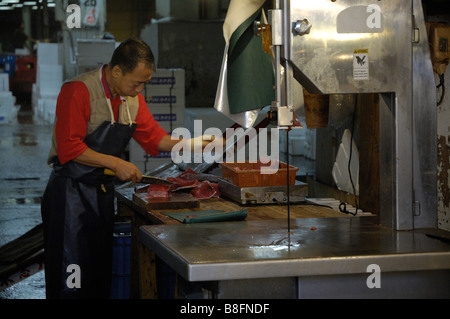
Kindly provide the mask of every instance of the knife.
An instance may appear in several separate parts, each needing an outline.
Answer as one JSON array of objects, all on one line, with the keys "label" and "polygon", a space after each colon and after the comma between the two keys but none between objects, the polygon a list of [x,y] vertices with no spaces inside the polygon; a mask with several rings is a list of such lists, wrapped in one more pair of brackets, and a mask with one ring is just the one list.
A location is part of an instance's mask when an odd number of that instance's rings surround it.
[{"label": "knife", "polygon": [[[155,184],[170,185],[174,184],[173,183],[162,178],[151,176],[146,175],[142,175],[142,179],[140,183]],[[106,168],[104,170],[104,174],[110,176],[115,176],[115,172],[113,170]]]}]

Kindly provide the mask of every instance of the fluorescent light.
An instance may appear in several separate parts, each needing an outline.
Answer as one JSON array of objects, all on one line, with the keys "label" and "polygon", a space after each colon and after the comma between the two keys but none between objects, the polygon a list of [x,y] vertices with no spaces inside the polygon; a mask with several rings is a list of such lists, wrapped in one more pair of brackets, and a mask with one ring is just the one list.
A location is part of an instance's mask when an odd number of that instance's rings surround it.
[{"label": "fluorescent light", "polygon": [[24,0],[23,5],[27,6],[31,6],[36,5],[36,1],[25,1]]}]

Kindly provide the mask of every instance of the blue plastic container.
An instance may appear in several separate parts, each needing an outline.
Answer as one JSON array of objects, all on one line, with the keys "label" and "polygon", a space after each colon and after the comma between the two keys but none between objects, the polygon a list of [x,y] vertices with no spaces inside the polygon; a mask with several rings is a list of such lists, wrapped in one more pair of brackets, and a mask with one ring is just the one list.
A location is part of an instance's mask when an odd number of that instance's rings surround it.
[{"label": "blue plastic container", "polygon": [[113,255],[112,274],[111,297],[113,299],[129,299],[130,291],[130,272],[131,250],[131,223],[116,223],[114,227],[113,240]]},{"label": "blue plastic container", "polygon": [[16,57],[13,55],[0,55],[0,72],[9,74],[9,77],[14,77],[16,70]]}]

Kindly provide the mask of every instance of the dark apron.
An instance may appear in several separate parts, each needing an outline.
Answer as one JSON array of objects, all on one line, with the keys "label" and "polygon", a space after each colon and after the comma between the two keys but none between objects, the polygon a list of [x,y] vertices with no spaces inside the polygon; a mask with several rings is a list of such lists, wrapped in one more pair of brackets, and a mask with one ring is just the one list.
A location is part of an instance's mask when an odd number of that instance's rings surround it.
[{"label": "dark apron", "polygon": [[[114,177],[105,176],[102,168],[95,168],[71,161],[63,165],[56,164],[50,176],[42,201],[41,210],[44,228],[46,294],[47,298],[109,298],[111,285],[114,203]],[[86,145],[95,151],[102,153],[119,157],[124,151],[136,128],[136,124],[128,125],[117,123],[112,124],[106,121],[85,138]]]}]

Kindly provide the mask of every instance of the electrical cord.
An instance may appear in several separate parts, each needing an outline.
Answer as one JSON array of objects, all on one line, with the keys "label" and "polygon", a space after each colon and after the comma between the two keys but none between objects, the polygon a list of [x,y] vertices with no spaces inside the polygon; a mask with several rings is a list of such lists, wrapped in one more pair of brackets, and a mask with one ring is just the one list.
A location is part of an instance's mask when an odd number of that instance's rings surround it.
[{"label": "electrical cord", "polygon": [[355,186],[354,185],[351,172],[351,167],[352,149],[354,129],[356,117],[357,107],[357,94],[355,94],[354,99],[354,110],[352,118],[352,126],[351,131],[350,146],[349,155],[348,166],[348,170],[349,176],[353,191],[356,209],[354,214],[346,209],[346,203],[342,202],[340,203],[339,208],[341,212],[355,216],[357,214],[358,210],[358,205]]},{"label": "electrical cord", "polygon": [[444,74],[440,74],[442,75],[439,75],[440,82],[436,87],[438,90],[441,86],[442,88],[442,93],[440,98],[438,102],[437,101],[437,106],[439,106],[443,101],[445,95],[445,91],[444,78],[445,78]]},{"label": "electrical cord", "polygon": [[289,175],[289,164],[290,166],[289,157],[289,129],[287,129],[286,132],[286,152],[287,156],[286,160],[287,166],[287,217],[288,229],[288,233],[290,233],[290,189],[289,184],[290,186]]}]

